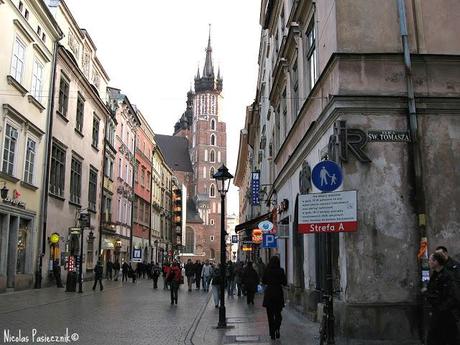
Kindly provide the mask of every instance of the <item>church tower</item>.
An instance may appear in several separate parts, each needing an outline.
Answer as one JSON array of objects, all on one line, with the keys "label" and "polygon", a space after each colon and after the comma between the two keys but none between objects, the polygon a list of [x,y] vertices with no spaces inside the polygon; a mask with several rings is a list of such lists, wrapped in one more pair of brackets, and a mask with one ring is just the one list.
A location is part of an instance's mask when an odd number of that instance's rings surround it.
[{"label": "church tower", "polygon": [[189,149],[194,175],[189,196],[193,199],[203,223],[199,228],[194,227],[193,240],[191,234],[187,233],[186,243],[193,241],[196,256],[205,254],[205,258],[219,260],[220,256],[220,221],[221,209],[220,196],[213,175],[222,164],[226,164],[226,124],[222,121],[223,81],[219,68],[216,77],[212,59],[211,35],[209,35],[204,67],[201,76],[199,67],[194,82],[194,93],[190,90],[187,94],[187,109],[175,126],[175,135],[188,137],[189,143]]}]

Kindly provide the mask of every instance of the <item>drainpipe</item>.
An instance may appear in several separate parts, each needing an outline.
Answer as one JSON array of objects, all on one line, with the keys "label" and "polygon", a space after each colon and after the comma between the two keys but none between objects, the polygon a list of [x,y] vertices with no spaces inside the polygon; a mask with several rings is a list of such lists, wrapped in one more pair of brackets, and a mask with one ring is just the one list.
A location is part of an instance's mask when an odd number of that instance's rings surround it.
[{"label": "drainpipe", "polygon": [[[429,274],[428,264],[427,263],[428,259],[426,225],[425,195],[424,194],[421,149],[419,143],[419,138],[418,123],[413,82],[410,49],[408,39],[408,35],[406,13],[404,0],[397,0],[398,6],[398,11],[400,23],[400,29],[404,58],[407,87],[408,109],[408,123],[411,140],[409,145],[412,162],[413,175],[415,183],[415,205],[417,217],[417,226],[420,243],[419,259],[419,265],[420,283],[421,291],[427,286],[423,279],[423,274]],[[422,309],[425,312],[425,305],[423,297],[419,296]],[[424,338],[425,330],[424,323],[422,323],[421,333],[421,337]]]},{"label": "drainpipe", "polygon": [[104,218],[104,213],[105,215],[104,208],[105,207],[104,202],[105,198],[104,197],[104,184],[105,180],[106,160],[107,147],[106,143],[108,130],[109,121],[111,121],[110,114],[106,119],[106,124],[104,132],[103,149],[102,175],[101,188],[102,186],[102,197],[100,205],[100,220],[99,229],[98,252],[98,259],[101,255],[102,243],[102,233]]},{"label": "drainpipe", "polygon": [[153,186],[152,182],[153,174],[152,175],[153,169],[153,154],[150,160],[150,170],[151,168],[150,175],[150,181],[148,181],[150,186],[149,189],[149,239],[149,243],[150,257],[150,261],[153,261],[153,251],[151,238],[152,236],[152,186]]},{"label": "drainpipe", "polygon": [[[134,218],[134,212],[133,214],[134,208],[134,202],[136,198],[134,196],[134,200],[131,201],[131,217],[130,238],[130,260],[131,262],[133,251],[133,238]],[[137,141],[137,135],[134,135],[133,160],[133,168],[131,185],[132,191],[132,195],[135,195],[134,188],[135,182],[134,178],[135,174],[134,169],[136,169],[136,160],[135,156]]]},{"label": "drainpipe", "polygon": [[50,89],[48,103],[48,110],[46,128],[46,135],[45,146],[46,144],[45,156],[43,164],[43,175],[42,181],[41,206],[40,214],[41,220],[39,230],[39,238],[37,252],[39,255],[39,259],[38,266],[35,273],[35,284],[34,288],[41,288],[43,260],[46,251],[47,217],[48,195],[50,160],[50,156],[52,140],[53,117],[54,109],[54,104],[55,82],[57,58],[59,43],[55,41],[53,49],[52,72],[50,80]]}]

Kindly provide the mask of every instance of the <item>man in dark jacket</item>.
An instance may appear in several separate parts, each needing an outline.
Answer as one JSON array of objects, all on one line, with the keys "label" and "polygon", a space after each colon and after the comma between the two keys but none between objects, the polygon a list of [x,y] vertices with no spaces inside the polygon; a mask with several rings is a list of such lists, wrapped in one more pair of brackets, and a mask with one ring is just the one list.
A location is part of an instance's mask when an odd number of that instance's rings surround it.
[{"label": "man in dark jacket", "polygon": [[284,306],[284,295],[282,286],[287,285],[287,280],[284,271],[280,266],[279,256],[272,256],[263,276],[262,282],[266,287],[263,302],[263,306],[266,308],[269,325],[269,331],[272,340],[280,337],[280,328],[282,319],[281,312]]},{"label": "man in dark jacket", "polygon": [[103,289],[102,281],[103,273],[103,267],[101,261],[98,260],[98,261],[94,269],[94,275],[95,279],[94,281],[93,290],[95,290],[98,281],[100,284],[100,291],[104,290]]},{"label": "man in dark jacket", "polygon": [[53,263],[53,275],[54,275],[57,287],[60,288],[64,287],[62,283],[61,276],[61,268],[58,260],[54,260]]},{"label": "man in dark jacket", "polygon": [[110,258],[109,258],[106,264],[106,279],[108,279],[112,280],[113,266],[113,264]]},{"label": "man in dark jacket", "polygon": [[122,266],[122,282],[123,282],[128,280],[129,266],[127,262],[125,261]]},{"label": "man in dark jacket", "polygon": [[118,260],[117,259],[113,265],[114,275],[114,281],[118,281],[119,272],[120,270],[120,264]]},{"label": "man in dark jacket", "polygon": [[259,283],[259,277],[257,273],[254,269],[252,265],[252,262],[249,261],[243,273],[243,283],[245,287],[245,290],[247,294],[247,304],[253,304],[254,306],[254,297],[257,290],[257,286]]},{"label": "man in dark jacket", "polygon": [[454,298],[453,283],[453,279],[450,272],[446,268],[447,259],[442,253],[436,252],[429,257],[429,265],[433,272],[430,278],[427,290],[427,298],[432,306],[432,311],[428,336],[428,345],[449,345],[460,344],[460,341],[454,313],[456,307],[456,303]]},{"label": "man in dark jacket", "polygon": [[194,265],[195,279],[196,289],[200,291],[201,279],[202,265],[198,259]]},{"label": "man in dark jacket", "polygon": [[185,274],[187,278],[188,290],[189,292],[192,291],[192,287],[193,281],[195,277],[195,269],[194,264],[193,264],[191,259],[188,259],[187,263],[185,266]]},{"label": "man in dark jacket", "polygon": [[158,284],[158,279],[161,273],[161,269],[158,263],[154,263],[152,269],[153,287],[155,289],[159,288],[158,287],[157,282]]}]

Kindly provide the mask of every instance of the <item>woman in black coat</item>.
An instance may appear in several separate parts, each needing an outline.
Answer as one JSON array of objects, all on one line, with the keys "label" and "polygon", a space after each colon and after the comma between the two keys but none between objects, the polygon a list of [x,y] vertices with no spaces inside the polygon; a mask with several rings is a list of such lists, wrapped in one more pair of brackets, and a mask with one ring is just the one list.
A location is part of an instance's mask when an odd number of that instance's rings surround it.
[{"label": "woman in black coat", "polygon": [[254,297],[257,290],[257,286],[259,283],[259,277],[252,265],[252,262],[249,261],[246,266],[243,273],[243,282],[247,295],[247,304],[254,304]]},{"label": "woman in black coat", "polygon": [[263,276],[262,282],[266,287],[264,295],[263,306],[266,308],[271,339],[280,338],[280,328],[282,319],[281,312],[284,305],[284,295],[282,286],[287,285],[287,280],[284,271],[280,266],[280,261],[278,256],[272,256]]}]

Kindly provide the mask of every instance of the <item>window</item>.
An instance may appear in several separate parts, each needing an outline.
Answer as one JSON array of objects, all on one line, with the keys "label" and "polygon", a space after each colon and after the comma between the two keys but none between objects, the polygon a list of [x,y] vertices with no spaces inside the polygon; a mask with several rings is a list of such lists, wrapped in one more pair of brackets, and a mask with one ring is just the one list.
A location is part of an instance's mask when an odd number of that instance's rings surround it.
[{"label": "window", "polygon": [[43,66],[38,60],[34,60],[32,82],[31,93],[34,98],[41,102],[42,98],[43,78]]},{"label": "window", "polygon": [[193,253],[194,251],[194,232],[192,228],[188,227],[186,229],[186,247],[185,252],[188,253]]},{"label": "window", "polygon": [[219,150],[217,153],[217,159],[220,164],[221,161],[221,153]]},{"label": "window", "polygon": [[123,143],[124,141],[124,126],[122,122],[121,124],[121,139]]},{"label": "window", "polygon": [[36,149],[36,142],[30,138],[27,138],[26,156],[25,161],[24,177],[24,181],[30,184],[33,184],[34,170],[35,163]]},{"label": "window", "polygon": [[66,155],[65,151],[59,146],[55,143],[53,143],[52,151],[50,177],[50,193],[62,197],[64,196],[65,168],[65,163]]},{"label": "window", "polygon": [[215,237],[212,235],[211,234],[210,239],[211,242],[214,241]]},{"label": "window", "polygon": [[205,149],[204,154],[204,161],[207,162],[208,160],[208,151],[209,150]]},{"label": "window", "polygon": [[130,180],[130,175],[129,171],[128,164],[125,164],[125,166],[126,176],[125,174],[126,180],[125,178],[126,182],[128,182],[129,184]]},{"label": "window", "polygon": [[41,38],[43,42],[46,42],[46,34],[44,33],[42,33],[42,37]]},{"label": "window", "polygon": [[106,177],[111,178],[109,179],[113,180],[113,169],[114,163],[112,158],[107,156],[105,158],[105,169],[104,173]]},{"label": "window", "polygon": [[292,66],[291,74],[292,96],[292,112],[293,112],[292,117],[294,120],[297,116],[299,111],[299,95],[298,74],[298,67],[297,58],[296,58]]},{"label": "window", "polygon": [[118,221],[121,222],[122,222],[122,212],[121,201],[120,197],[117,201],[118,205],[117,204],[118,208]]},{"label": "window", "polygon": [[210,255],[211,259],[214,259],[215,257],[215,251],[212,247],[210,250]]},{"label": "window", "polygon": [[25,51],[25,45],[18,39],[20,38],[16,38],[15,45],[13,51],[12,61],[11,66],[11,70],[10,72],[13,77],[20,83],[21,83],[22,76],[24,67]]},{"label": "window", "polygon": [[61,114],[61,115],[66,116],[67,114],[68,105],[69,99],[69,82],[62,76],[61,76],[59,89],[58,110]]},{"label": "window", "polygon": [[23,4],[22,1],[19,1],[19,5],[18,8],[21,13],[22,13],[23,8]]},{"label": "window", "polygon": [[210,140],[210,144],[213,146],[217,145],[216,144],[216,136],[213,134],[211,134]]},{"label": "window", "polygon": [[215,119],[211,119],[210,126],[211,124],[211,130],[215,130],[216,128],[216,121]]},{"label": "window", "polygon": [[210,152],[210,162],[213,163],[215,162],[215,152],[216,151],[212,150]]},{"label": "window", "polygon": [[144,186],[145,184],[145,170],[143,167],[141,170],[140,182],[141,186]]},{"label": "window", "polygon": [[17,140],[18,140],[18,130],[7,123],[6,126],[4,145],[3,159],[2,170],[5,173],[9,175],[14,175],[14,169]]},{"label": "window", "polygon": [[151,181],[151,175],[148,171],[147,173],[147,177],[146,186],[147,191],[151,190],[150,189]]},{"label": "window", "polygon": [[41,28],[39,25],[37,28],[37,35],[40,36],[41,34]]},{"label": "window", "polygon": [[123,159],[119,158],[118,165],[119,178],[123,179],[121,178],[123,178],[122,163],[122,160]]},{"label": "window", "polygon": [[203,178],[206,178],[207,176],[206,171],[206,167],[203,167]]},{"label": "window", "polygon": [[210,225],[214,225],[215,224],[214,219],[210,219]]},{"label": "window", "polygon": [[211,184],[210,189],[210,197],[215,197],[215,185],[213,184]]},{"label": "window", "polygon": [[95,115],[93,118],[92,141],[92,145],[94,148],[98,148],[99,134],[99,130],[100,120]]},{"label": "window", "polygon": [[75,128],[78,132],[82,133],[83,131],[84,108],[84,101],[83,97],[79,94],[78,95],[77,101],[76,120],[76,124]]},{"label": "window", "polygon": [[309,91],[313,88],[317,78],[317,63],[316,46],[315,48],[316,43],[316,39],[314,23],[313,18],[307,30],[306,35],[306,60],[307,64],[306,69],[309,73]]},{"label": "window", "polygon": [[213,177],[215,173],[215,169],[216,168],[212,167],[210,169],[210,178],[212,179],[215,177]]},{"label": "window", "polygon": [[286,87],[283,91],[282,96],[281,103],[282,109],[281,107],[282,113],[283,125],[283,129],[284,139],[285,139],[288,133],[288,126],[287,111],[286,92]]},{"label": "window", "polygon": [[97,171],[92,168],[90,169],[89,180],[88,203],[88,209],[94,211],[96,211],[97,188]]},{"label": "window", "polygon": [[70,200],[71,202],[79,205],[80,204],[81,192],[81,173],[82,165],[80,160],[74,157],[72,157],[71,166],[70,189]]},{"label": "window", "polygon": [[29,11],[26,9],[25,8],[24,17],[27,19],[29,19]]},{"label": "window", "polygon": [[109,196],[105,196],[104,208],[105,216],[104,220],[107,222],[111,222],[112,221],[111,217],[112,213],[112,200]]}]

